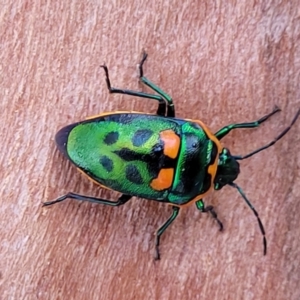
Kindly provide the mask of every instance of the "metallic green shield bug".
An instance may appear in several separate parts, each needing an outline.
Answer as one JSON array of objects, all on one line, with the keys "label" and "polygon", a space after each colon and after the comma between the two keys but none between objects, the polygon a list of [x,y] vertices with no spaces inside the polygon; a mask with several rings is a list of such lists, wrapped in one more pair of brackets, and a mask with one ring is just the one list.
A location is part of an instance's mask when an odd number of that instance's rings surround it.
[{"label": "metallic green shield bug", "polygon": [[272,146],[286,134],[296,121],[300,113],[299,109],[290,125],[283,131],[270,143],[244,156],[232,155],[229,150],[221,145],[220,140],[228,134],[231,130],[241,128],[255,128],[281,110],[276,107],[272,112],[253,122],[231,124],[222,128],[214,134],[200,120],[181,119],[175,118],[175,110],[172,98],[149,80],[143,74],[143,64],[148,56],[144,52],[139,68],[141,82],[158,94],[153,94],[111,87],[108,70],[105,65],[101,66],[104,70],[108,89],[110,93],[124,94],[158,101],[158,108],[155,115],[128,111],[105,113],[67,126],[58,131],[55,138],[59,150],[82,172],[95,182],[105,188],[117,191],[122,194],[117,201],[108,200],[72,193],[68,193],[52,201],[43,203],[43,206],[48,206],[65,200],[69,198],[112,206],[122,205],[135,196],[170,204],[172,208],[172,214],[156,233],[155,248],[156,252],[155,258],[160,259],[159,247],[161,235],[176,218],[181,208],[194,202],[197,209],[204,213],[210,213],[222,230],[223,226],[212,206],[205,206],[203,199],[212,189],[219,190],[226,184],[236,188],[244,200],[256,216],[263,239],[264,255],[267,250],[267,244],[264,227],[257,212],[240,187],[234,182],[240,171],[238,162]]}]

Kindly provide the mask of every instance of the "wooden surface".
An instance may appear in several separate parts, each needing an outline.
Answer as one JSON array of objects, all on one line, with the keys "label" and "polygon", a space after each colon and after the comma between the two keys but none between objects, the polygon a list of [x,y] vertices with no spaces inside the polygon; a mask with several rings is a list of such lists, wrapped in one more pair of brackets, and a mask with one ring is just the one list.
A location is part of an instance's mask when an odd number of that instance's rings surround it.
[{"label": "wooden surface", "polygon": [[277,105],[283,110],[257,129],[233,131],[223,142],[235,154],[245,154],[269,142],[288,125],[300,106],[300,1],[201,1],[200,5],[193,1],[83,1],[79,0],[51,1],[14,1],[2,2],[0,17],[1,49],[0,53],[1,139],[0,162],[1,169],[0,204],[0,295],[1,299],[237,299],[300,299],[300,220],[300,119],[284,139],[273,147],[241,163],[242,172],[236,182],[241,186],[258,211],[265,226],[268,242],[268,255],[262,256],[262,239],[255,217],[235,190],[228,187],[207,197],[205,202],[215,206],[225,230],[220,234],[215,222],[192,206],[183,211],[161,240],[161,261],[154,261],[154,232],[169,216],[172,210],[167,205],[135,198],[122,207],[112,208],[69,200],[49,208],[42,208],[41,203],[55,198],[69,191],[116,200],[118,194],[101,189],[83,177],[56,149],[53,136],[60,127],[104,111],[125,110],[156,112],[156,103],[119,95],[109,95],[105,83],[103,71],[99,66],[105,62],[109,67],[112,84],[117,87],[142,90],[138,80],[137,67],[143,48],[150,54],[145,66],[145,75],[173,96],[178,117],[201,119],[214,131],[229,123],[257,120]]}]

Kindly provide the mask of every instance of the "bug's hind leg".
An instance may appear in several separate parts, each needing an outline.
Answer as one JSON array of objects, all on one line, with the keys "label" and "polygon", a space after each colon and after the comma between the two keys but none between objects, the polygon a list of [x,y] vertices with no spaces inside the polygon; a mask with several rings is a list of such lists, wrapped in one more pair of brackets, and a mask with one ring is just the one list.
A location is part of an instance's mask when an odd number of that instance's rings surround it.
[{"label": "bug's hind leg", "polygon": [[160,238],[161,236],[170,225],[176,218],[178,215],[180,209],[178,207],[172,206],[173,210],[172,214],[166,222],[158,229],[156,233],[155,248],[156,252],[155,257],[156,260],[159,260],[160,258],[159,248],[160,242]]},{"label": "bug's hind leg", "polygon": [[119,197],[117,201],[106,200],[101,198],[91,197],[70,192],[54,200],[46,202],[43,203],[43,206],[49,206],[63,201],[67,199],[73,199],[81,201],[86,201],[94,203],[112,206],[119,206],[124,204],[131,199],[132,196],[123,194]]},{"label": "bug's hind leg", "polygon": [[161,116],[165,116],[167,111],[167,117],[175,117],[175,110],[172,98],[166,93],[162,91],[159,87],[154,84],[143,75],[143,65],[147,57],[147,55],[144,51],[142,59],[139,65],[140,77],[141,82],[148,86],[153,90],[158,93],[158,95],[154,94],[131,90],[115,88],[111,86],[108,69],[106,65],[100,65],[104,70],[106,78],[105,78],[108,89],[110,93],[115,93],[129,95],[158,101],[158,105],[157,114]]}]

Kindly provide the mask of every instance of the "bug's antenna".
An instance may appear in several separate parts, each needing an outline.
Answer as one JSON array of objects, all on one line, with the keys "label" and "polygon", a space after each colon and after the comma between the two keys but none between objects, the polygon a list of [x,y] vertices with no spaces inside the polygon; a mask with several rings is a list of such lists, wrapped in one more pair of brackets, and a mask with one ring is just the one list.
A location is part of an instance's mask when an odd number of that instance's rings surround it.
[{"label": "bug's antenna", "polygon": [[243,198],[247,204],[253,212],[257,219],[260,229],[261,232],[263,236],[264,254],[265,256],[267,252],[267,241],[266,239],[264,227],[259,216],[257,211],[255,209],[251,203],[247,198],[242,189],[236,184],[232,182],[233,183],[229,183],[229,185],[235,188],[236,188]]},{"label": "bug's antenna", "polygon": [[234,159],[238,160],[242,160],[250,157],[255,154],[268,148],[275,144],[278,141],[289,131],[294,124],[298,118],[300,114],[300,109],[299,109],[296,114],[290,125],[284,130],[272,141],[266,145],[246,155],[242,156],[233,156]]}]

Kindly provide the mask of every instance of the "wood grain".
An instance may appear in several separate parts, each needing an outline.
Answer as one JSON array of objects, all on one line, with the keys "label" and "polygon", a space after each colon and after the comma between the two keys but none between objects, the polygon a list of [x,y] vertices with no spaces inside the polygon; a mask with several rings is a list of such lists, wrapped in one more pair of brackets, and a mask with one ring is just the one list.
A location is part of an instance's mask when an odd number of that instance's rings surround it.
[{"label": "wood grain", "polygon": [[255,218],[236,191],[228,187],[207,197],[205,203],[214,205],[225,228],[223,233],[218,233],[218,227],[209,216],[202,215],[192,206],[183,211],[161,240],[161,261],[154,262],[154,231],[171,215],[170,206],[135,198],[122,207],[112,208],[69,200],[49,208],[42,208],[41,203],[55,198],[69,191],[116,200],[118,194],[101,189],[83,177],[56,149],[53,138],[59,127],[105,111],[124,110],[155,112],[157,106],[152,102],[108,93],[101,64],[106,63],[109,67],[112,84],[119,88],[143,89],[138,82],[137,64],[144,48],[149,54],[144,73],[174,98],[178,117],[201,119],[214,131],[229,123],[255,120],[279,106],[283,111],[255,130],[235,130],[224,141],[224,145],[230,148],[233,154],[245,154],[269,142],[289,123],[300,106],[300,45],[299,0],[283,1],[158,1],[33,1],[4,1],[1,7],[0,22],[1,49],[0,54],[1,137],[0,166],[1,181],[0,230],[0,299],[273,299],[300,299],[299,281],[300,275],[300,225],[300,124],[299,120],[287,136],[272,148],[241,163],[242,172],[237,181],[255,206],[265,226],[268,242],[268,255],[263,257],[262,238]]}]

